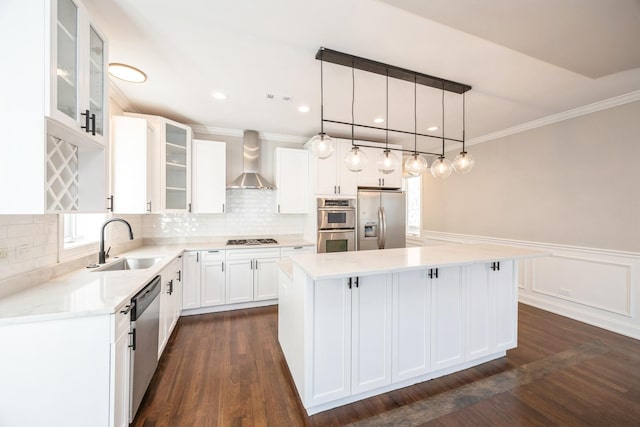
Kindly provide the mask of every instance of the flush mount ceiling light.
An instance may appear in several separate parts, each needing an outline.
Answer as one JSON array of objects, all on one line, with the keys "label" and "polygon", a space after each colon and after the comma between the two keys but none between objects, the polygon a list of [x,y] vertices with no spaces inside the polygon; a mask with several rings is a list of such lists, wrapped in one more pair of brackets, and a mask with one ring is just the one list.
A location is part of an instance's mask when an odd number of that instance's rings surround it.
[{"label": "flush mount ceiling light", "polygon": [[307,113],[311,111],[311,108],[309,106],[305,105],[302,105],[298,107],[298,111],[302,113]]},{"label": "flush mount ceiling light", "polygon": [[379,124],[384,123],[385,119],[381,117],[378,117],[373,120],[374,123]]},{"label": "flush mount ceiling light", "polygon": [[222,101],[227,99],[228,98],[226,94],[220,91],[215,91],[214,93],[213,91],[212,97],[217,100],[221,100]]},{"label": "flush mount ceiling light", "polygon": [[145,73],[138,69],[132,66],[126,64],[120,63],[110,63],[108,67],[109,74],[121,80],[134,83],[141,83],[146,81],[147,77]]},{"label": "flush mount ceiling light", "polygon": [[327,159],[334,153],[334,142],[332,138],[324,132],[324,121],[323,78],[323,65],[322,48],[320,52],[320,63],[321,65],[320,72],[321,110],[321,123],[320,132],[312,138],[309,142],[311,148],[311,152],[319,159]]},{"label": "flush mount ceiling light", "polygon": [[439,127],[437,126],[432,126],[426,129],[429,131],[435,131],[439,129]]},{"label": "flush mount ceiling light", "polygon": [[[382,172],[394,170],[399,166],[399,162],[393,153],[395,151],[411,153],[411,169],[415,172],[419,169],[426,170],[421,165],[424,158],[420,159],[418,155],[436,156],[436,171],[432,170],[433,175],[439,177],[444,177],[451,173],[452,167],[450,161],[445,158],[445,142],[463,143],[463,151],[459,156],[467,160],[459,160],[460,172],[464,170],[468,171],[473,164],[472,158],[464,149],[464,128],[462,140],[445,136],[444,129],[441,136],[418,133],[416,125],[413,132],[397,129],[390,129],[387,124],[384,128],[370,125],[354,123],[353,104],[351,122],[323,118],[323,99],[321,105],[321,132],[309,142],[319,139],[321,135],[328,139],[322,128],[324,122],[340,125],[347,125],[352,127],[352,142],[353,148],[345,160],[364,154],[358,147],[367,147],[380,149],[380,147],[360,142],[356,143],[353,134],[354,127],[382,130],[386,132],[385,144],[377,165]],[[459,94],[463,94],[471,89],[471,86],[394,66],[321,47],[316,54],[316,59],[321,60],[321,93],[322,91],[322,65],[324,61],[373,73],[387,76],[387,108],[388,106],[388,81],[389,77],[443,90],[443,122],[444,120],[444,91]],[[414,148],[411,150],[388,147],[388,132],[403,134],[414,135]],[[417,136],[437,139],[442,141],[442,151],[438,153],[417,150]],[[430,132],[438,130],[438,126],[433,126],[428,129]],[[356,165],[355,159],[351,159],[354,166]],[[388,107],[387,109],[387,123],[388,121]]]}]

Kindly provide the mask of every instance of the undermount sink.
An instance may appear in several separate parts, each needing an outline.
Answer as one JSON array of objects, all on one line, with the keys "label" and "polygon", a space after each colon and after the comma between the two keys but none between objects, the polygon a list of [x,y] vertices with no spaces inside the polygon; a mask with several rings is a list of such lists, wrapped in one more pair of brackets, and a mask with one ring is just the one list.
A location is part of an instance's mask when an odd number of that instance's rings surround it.
[{"label": "undermount sink", "polygon": [[131,270],[146,269],[151,267],[162,260],[162,257],[156,257],[152,258],[122,258],[98,268],[92,271],[116,271]]}]

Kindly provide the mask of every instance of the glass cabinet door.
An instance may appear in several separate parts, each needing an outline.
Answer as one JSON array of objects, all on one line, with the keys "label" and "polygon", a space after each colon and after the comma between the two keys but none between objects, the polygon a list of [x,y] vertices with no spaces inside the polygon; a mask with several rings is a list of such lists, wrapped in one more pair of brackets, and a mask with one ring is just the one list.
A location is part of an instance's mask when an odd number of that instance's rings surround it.
[{"label": "glass cabinet door", "polygon": [[57,110],[75,120],[77,120],[78,90],[78,8],[72,0],[58,0],[57,6],[57,56],[56,60],[57,68]]},{"label": "glass cabinet door", "polygon": [[187,142],[187,130],[167,123],[166,128],[165,159],[165,192],[165,208],[183,210],[187,209]]},{"label": "glass cabinet door", "polygon": [[95,135],[104,135],[104,79],[105,75],[104,64],[104,42],[92,26],[90,27],[89,58],[89,104],[90,114],[95,114]]}]

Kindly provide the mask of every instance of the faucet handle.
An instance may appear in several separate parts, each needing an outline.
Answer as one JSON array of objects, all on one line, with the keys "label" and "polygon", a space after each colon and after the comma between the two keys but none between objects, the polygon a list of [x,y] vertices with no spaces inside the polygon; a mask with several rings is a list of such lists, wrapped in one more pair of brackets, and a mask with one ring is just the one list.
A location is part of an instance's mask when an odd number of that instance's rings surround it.
[{"label": "faucet handle", "polygon": [[109,253],[111,249],[111,247],[109,247],[106,252],[105,255],[105,259],[109,258]]}]

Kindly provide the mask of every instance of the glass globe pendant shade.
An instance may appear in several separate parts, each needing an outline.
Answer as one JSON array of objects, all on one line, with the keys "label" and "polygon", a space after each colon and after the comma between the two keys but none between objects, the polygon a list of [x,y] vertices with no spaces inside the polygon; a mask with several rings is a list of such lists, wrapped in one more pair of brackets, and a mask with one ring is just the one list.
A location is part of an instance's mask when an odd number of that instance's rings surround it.
[{"label": "glass globe pendant shade", "polygon": [[475,161],[471,155],[464,151],[463,151],[458,154],[454,160],[453,164],[453,168],[454,168],[456,172],[464,174],[468,172],[473,168]]},{"label": "glass globe pendant shade", "polygon": [[400,162],[397,156],[388,149],[385,149],[383,152],[381,157],[376,161],[377,168],[381,173],[385,174],[389,174],[396,170],[400,166]]},{"label": "glass globe pendant shade", "polygon": [[322,132],[312,137],[310,141],[312,153],[319,159],[325,159],[329,157],[333,154],[335,145],[333,140],[330,136]]},{"label": "glass globe pendant shade", "polygon": [[363,170],[367,162],[366,154],[355,145],[345,156],[344,160],[347,167],[350,171],[354,172],[358,172]]},{"label": "glass globe pendant shade", "polygon": [[450,161],[444,157],[439,157],[431,166],[431,171],[432,175],[436,178],[443,179],[448,177],[452,172],[452,166]]},{"label": "glass globe pendant shade", "polygon": [[417,153],[413,153],[412,155],[407,158],[405,162],[404,167],[405,172],[411,176],[419,176],[427,169],[428,165],[426,160],[422,156]]}]

